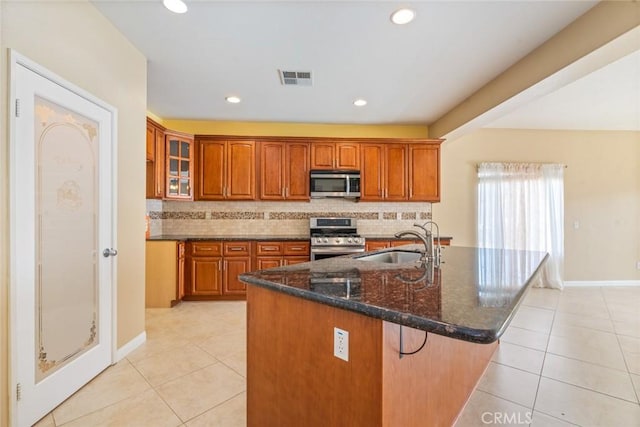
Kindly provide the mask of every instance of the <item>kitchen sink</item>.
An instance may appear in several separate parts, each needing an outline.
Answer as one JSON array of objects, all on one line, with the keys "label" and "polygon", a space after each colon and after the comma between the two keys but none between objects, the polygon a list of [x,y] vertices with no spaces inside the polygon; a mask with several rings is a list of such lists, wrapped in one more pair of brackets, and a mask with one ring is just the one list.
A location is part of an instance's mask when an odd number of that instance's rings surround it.
[{"label": "kitchen sink", "polygon": [[370,255],[354,258],[358,260],[364,261],[395,264],[410,263],[419,261],[422,256],[422,254],[418,252],[406,251],[388,251],[386,252],[378,253]]}]

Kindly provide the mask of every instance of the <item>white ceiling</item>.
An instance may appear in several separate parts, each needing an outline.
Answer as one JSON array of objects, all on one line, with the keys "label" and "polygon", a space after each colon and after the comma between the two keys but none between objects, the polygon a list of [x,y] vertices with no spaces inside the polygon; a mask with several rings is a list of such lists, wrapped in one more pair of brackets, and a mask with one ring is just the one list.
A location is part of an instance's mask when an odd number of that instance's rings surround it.
[{"label": "white ceiling", "polygon": [[[187,1],[190,10],[182,16],[166,11],[160,1],[97,1],[92,2],[148,59],[148,109],[163,118],[218,120],[380,124],[430,124],[592,7],[597,1],[382,1]],[[558,128],[584,128],[588,125],[627,128],[630,122],[638,128],[638,54],[634,54],[524,106],[490,124],[494,127]],[[313,72],[313,87],[285,87],[280,84],[278,69]],[[408,5],[418,13],[415,21],[405,26],[392,25],[388,17],[396,9]],[[356,97],[368,100],[367,107],[357,108],[351,104]],[[241,96],[241,104],[229,104],[223,99],[229,95]],[[594,124],[602,117],[616,118],[607,124]]]},{"label": "white ceiling", "polygon": [[532,101],[486,126],[486,127],[528,129],[601,130],[633,130],[640,131],[640,51],[636,51],[567,85],[556,91]]}]

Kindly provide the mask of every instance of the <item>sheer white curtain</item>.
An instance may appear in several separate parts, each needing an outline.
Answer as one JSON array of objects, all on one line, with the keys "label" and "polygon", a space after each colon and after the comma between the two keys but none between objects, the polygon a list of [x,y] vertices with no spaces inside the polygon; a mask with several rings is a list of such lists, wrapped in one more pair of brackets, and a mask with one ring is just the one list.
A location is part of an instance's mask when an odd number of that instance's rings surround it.
[{"label": "sheer white curtain", "polygon": [[563,285],[564,239],[564,195],[563,186],[564,165],[554,164],[501,163],[480,163],[478,167],[479,186],[478,191],[478,243],[479,247],[541,251],[548,252],[550,256],[543,270],[540,286],[562,289]]}]

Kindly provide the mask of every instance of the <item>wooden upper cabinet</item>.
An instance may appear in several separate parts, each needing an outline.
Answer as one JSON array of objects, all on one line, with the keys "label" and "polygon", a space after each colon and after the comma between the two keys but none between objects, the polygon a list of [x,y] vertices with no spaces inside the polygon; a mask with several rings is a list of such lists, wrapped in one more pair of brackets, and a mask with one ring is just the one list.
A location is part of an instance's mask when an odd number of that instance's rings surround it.
[{"label": "wooden upper cabinet", "polygon": [[385,200],[402,201],[407,199],[408,192],[407,177],[407,156],[408,152],[406,144],[385,144],[385,171],[384,175],[385,181]]},{"label": "wooden upper cabinet", "polygon": [[225,170],[225,152],[226,142],[218,140],[196,140],[197,157],[196,166],[196,200],[223,200],[225,196],[226,177]]},{"label": "wooden upper cabinet", "polygon": [[407,144],[389,144],[385,143],[371,144],[364,143],[361,147],[361,201],[376,201],[391,200],[398,201],[407,200]]},{"label": "wooden upper cabinet", "polygon": [[155,161],[155,142],[156,128],[148,123],[147,122],[146,133],[146,161]]},{"label": "wooden upper cabinet", "polygon": [[360,170],[360,144],[355,142],[311,142],[311,169],[318,170]]},{"label": "wooden upper cabinet", "polygon": [[372,201],[379,200],[383,200],[384,174],[384,144],[369,144],[363,143],[360,148],[361,154],[361,200],[367,200]]},{"label": "wooden upper cabinet", "polygon": [[309,144],[302,142],[270,142],[262,141],[260,145],[260,199],[265,200],[309,200]]},{"label": "wooden upper cabinet", "polygon": [[310,153],[309,143],[286,143],[285,158],[285,179],[286,187],[285,194],[287,200],[309,200],[310,196],[310,185],[309,181],[310,177],[309,171]]},{"label": "wooden upper cabinet", "polygon": [[336,160],[335,167],[336,169],[355,170],[360,170],[360,144],[352,142],[341,142],[336,144]]},{"label": "wooden upper cabinet", "polygon": [[193,200],[193,148],[194,144],[192,136],[171,131],[165,131],[165,178],[164,199]]},{"label": "wooden upper cabinet", "polygon": [[150,119],[147,119],[146,148],[147,153],[146,156],[146,199],[162,199],[164,195],[165,160],[164,156],[165,150],[165,129]]},{"label": "wooden upper cabinet", "polygon": [[226,164],[227,174],[227,186],[226,199],[233,200],[256,200],[256,194],[255,188],[256,182],[256,166],[255,145],[255,141],[229,141],[227,144],[227,160]]},{"label": "wooden upper cabinet", "polygon": [[409,144],[409,168],[408,172],[409,188],[409,201],[417,201],[440,202],[440,149],[439,145],[433,144]]},{"label": "wooden upper cabinet", "polygon": [[267,200],[280,200],[284,199],[285,180],[285,144],[281,142],[262,142],[260,145],[260,199]]},{"label": "wooden upper cabinet", "polygon": [[330,170],[335,168],[334,164],[335,162],[335,143],[329,142],[312,142],[311,145],[311,169],[326,169]]},{"label": "wooden upper cabinet", "polygon": [[255,142],[251,140],[226,141],[218,139],[197,138],[196,189],[196,200],[255,200],[255,172],[256,168],[255,151]]}]

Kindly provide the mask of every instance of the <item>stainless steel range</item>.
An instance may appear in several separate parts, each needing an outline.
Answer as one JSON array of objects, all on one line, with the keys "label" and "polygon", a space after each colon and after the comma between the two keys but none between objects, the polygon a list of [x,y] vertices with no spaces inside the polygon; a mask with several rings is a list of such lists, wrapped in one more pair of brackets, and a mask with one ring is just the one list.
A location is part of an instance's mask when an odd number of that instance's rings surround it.
[{"label": "stainless steel range", "polygon": [[355,218],[346,218],[327,217],[323,218],[310,218],[311,252],[311,261],[349,254],[360,253],[365,251],[365,239],[357,234],[357,222]]}]

